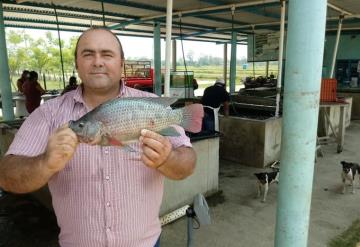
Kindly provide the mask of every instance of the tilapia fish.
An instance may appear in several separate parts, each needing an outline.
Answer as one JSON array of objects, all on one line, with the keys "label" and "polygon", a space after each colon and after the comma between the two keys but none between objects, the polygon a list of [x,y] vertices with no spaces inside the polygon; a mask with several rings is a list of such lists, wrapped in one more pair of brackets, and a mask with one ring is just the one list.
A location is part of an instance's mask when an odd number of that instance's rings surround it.
[{"label": "tilapia fish", "polygon": [[179,125],[189,132],[198,133],[201,129],[202,123],[202,119],[204,115],[202,104],[193,104],[177,109],[171,109],[169,106],[176,101],[176,99],[163,97],[149,97],[147,98],[117,98],[104,103],[95,108],[77,120],[69,122],[69,126],[77,135],[80,141],[89,144],[96,144],[106,146],[126,146],[131,143],[138,140],[142,129],[147,129],[158,133],[164,136],[177,136],[181,135],[171,125]]}]

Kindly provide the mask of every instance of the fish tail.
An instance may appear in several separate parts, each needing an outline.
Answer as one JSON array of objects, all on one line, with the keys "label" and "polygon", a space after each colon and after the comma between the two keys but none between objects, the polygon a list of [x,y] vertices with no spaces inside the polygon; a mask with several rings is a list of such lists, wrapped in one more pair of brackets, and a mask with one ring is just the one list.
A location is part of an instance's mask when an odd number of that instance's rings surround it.
[{"label": "fish tail", "polygon": [[181,109],[183,114],[183,118],[180,124],[185,130],[193,133],[197,133],[201,131],[202,125],[202,121],[204,114],[204,112],[202,104],[191,104]]}]

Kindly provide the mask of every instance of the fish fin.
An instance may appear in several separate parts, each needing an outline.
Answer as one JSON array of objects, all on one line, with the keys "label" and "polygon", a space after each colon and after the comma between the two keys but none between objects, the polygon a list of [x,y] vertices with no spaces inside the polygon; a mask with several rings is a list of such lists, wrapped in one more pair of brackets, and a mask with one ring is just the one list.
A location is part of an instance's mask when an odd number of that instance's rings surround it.
[{"label": "fish fin", "polygon": [[181,109],[183,113],[183,118],[180,124],[184,129],[188,131],[193,133],[197,133],[201,131],[202,125],[202,120],[204,116],[203,104],[190,104],[192,105],[188,105]]},{"label": "fish fin", "polygon": [[[177,101],[177,98],[163,97],[142,97],[141,100],[148,101],[152,103],[155,103],[166,106],[169,106]],[[132,98],[135,99],[140,99],[138,98]]]},{"label": "fish fin", "polygon": [[174,127],[169,126],[169,127],[166,128],[158,132],[160,134],[164,136],[180,136],[180,135]]},{"label": "fish fin", "polygon": [[121,147],[125,145],[120,141],[114,138],[108,136],[106,137],[109,145],[114,146],[119,146]]}]

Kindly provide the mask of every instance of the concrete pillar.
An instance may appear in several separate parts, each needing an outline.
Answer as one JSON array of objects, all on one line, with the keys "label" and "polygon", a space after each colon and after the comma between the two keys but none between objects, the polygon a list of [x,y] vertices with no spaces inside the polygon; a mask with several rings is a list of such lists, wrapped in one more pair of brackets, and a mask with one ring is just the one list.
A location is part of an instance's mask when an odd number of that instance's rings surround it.
[{"label": "concrete pillar", "polygon": [[231,51],[230,70],[230,93],[235,93],[236,75],[236,59],[237,41],[237,32],[232,32],[231,47]]},{"label": "concrete pillar", "polygon": [[13,120],[14,118],[13,106],[12,97],[10,77],[9,70],[7,53],[6,42],[4,22],[3,13],[3,9],[2,2],[0,2],[0,86],[1,94],[2,108],[3,120]]},{"label": "concrete pillar", "polygon": [[281,145],[281,159],[280,184],[278,194],[275,247],[307,247],[312,189],[316,143],[321,76],[324,46],[327,0],[294,0],[289,2],[287,44],[285,73],[283,115],[283,127]]},{"label": "concrete pillar", "polygon": [[161,33],[160,24],[161,23],[157,22],[154,25],[154,79],[153,77],[154,83],[154,93],[158,95],[159,96],[161,96],[161,48]]}]

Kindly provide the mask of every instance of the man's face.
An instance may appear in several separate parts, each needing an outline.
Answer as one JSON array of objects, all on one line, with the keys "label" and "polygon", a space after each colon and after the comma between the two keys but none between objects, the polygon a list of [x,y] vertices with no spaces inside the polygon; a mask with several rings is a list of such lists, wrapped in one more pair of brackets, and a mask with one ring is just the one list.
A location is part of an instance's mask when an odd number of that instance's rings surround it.
[{"label": "man's face", "polygon": [[82,79],[85,89],[96,90],[110,90],[118,87],[121,78],[123,62],[121,58],[120,49],[119,45],[114,36],[110,33],[104,30],[92,30],[85,33],[81,38],[78,44],[77,55],[77,70],[80,78]]}]

